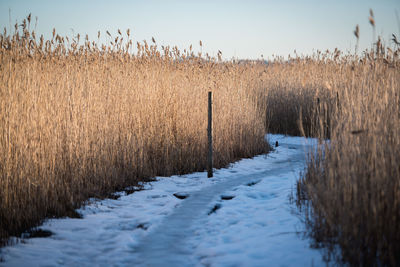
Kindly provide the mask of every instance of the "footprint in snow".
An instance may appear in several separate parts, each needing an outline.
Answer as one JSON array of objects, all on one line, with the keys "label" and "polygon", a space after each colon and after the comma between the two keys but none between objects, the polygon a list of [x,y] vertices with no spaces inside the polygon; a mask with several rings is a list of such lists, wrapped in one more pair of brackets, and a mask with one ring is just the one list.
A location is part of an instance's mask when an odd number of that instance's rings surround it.
[{"label": "footprint in snow", "polygon": [[234,198],[236,196],[232,195],[226,194],[225,195],[221,195],[221,200],[230,200]]},{"label": "footprint in snow", "polygon": [[176,198],[181,199],[186,199],[189,195],[188,193],[184,192],[178,192],[173,194]]},{"label": "footprint in snow", "polygon": [[141,223],[137,225],[136,228],[139,229],[147,230],[150,226],[150,223]]},{"label": "footprint in snow", "polygon": [[246,184],[248,186],[253,186],[259,183],[261,180],[254,180],[256,181],[252,181]]}]

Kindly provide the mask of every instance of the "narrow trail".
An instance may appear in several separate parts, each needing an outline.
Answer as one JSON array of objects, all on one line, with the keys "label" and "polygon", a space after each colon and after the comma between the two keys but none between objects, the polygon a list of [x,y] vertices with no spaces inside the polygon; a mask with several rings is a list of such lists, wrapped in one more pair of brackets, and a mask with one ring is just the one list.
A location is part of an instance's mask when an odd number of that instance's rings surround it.
[{"label": "narrow trail", "polygon": [[[286,150],[289,149],[293,153],[288,153],[288,157],[275,161],[271,168],[261,171],[254,169],[253,173],[243,175],[239,174],[233,175],[228,179],[202,189],[193,193],[171,214],[165,218],[159,227],[150,233],[141,240],[135,250],[138,255],[135,265],[152,266],[195,266],[199,264],[199,260],[193,256],[194,247],[188,242],[196,233],[213,210],[222,208],[217,202],[225,192],[229,192],[236,187],[244,185],[253,185],[263,180],[271,182],[270,190],[274,191],[273,198],[287,198],[287,191],[293,187],[292,181],[282,182],[278,188],[274,185],[276,176],[283,177],[289,175],[296,169],[304,165],[305,161],[306,153],[304,145],[281,143],[274,153],[268,156],[273,158],[275,153],[279,153],[282,149]],[[282,230],[277,229],[277,235],[287,232],[287,225],[282,224]],[[273,216],[274,209],[270,209],[271,216]],[[276,208],[280,208],[279,204]],[[267,238],[265,242],[269,242]]]},{"label": "narrow trail", "polygon": [[294,207],[289,202],[289,197],[301,172],[305,169],[307,151],[316,140],[278,135],[267,135],[273,145],[277,139],[280,146],[268,154],[241,160],[228,168],[216,170],[213,178],[207,179],[205,171],[182,176],[158,177],[156,181],[145,184],[145,189],[129,195],[121,192],[121,198],[115,199],[95,200],[77,211],[82,214],[83,219],[74,219],[68,218],[47,220],[39,228],[52,233],[48,238],[25,238],[13,245],[0,248],[0,266],[299,266],[324,265],[321,253],[317,250],[310,248],[310,241],[300,237],[305,228],[293,211]]}]

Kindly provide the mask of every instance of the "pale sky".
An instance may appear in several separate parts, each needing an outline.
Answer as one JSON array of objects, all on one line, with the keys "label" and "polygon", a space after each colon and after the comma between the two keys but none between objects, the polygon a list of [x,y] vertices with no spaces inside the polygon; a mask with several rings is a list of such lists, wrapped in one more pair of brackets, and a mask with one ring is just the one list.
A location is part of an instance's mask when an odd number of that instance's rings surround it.
[{"label": "pale sky", "polygon": [[[395,13],[400,17],[400,0],[338,0],[334,1],[312,0],[302,1],[238,0],[203,0],[199,1],[167,0],[130,1],[106,0],[91,1],[77,0],[62,1],[50,0],[0,0],[0,27],[9,29],[10,23],[21,22],[23,18],[32,13],[34,27],[36,15],[38,19],[36,33],[50,37],[53,27],[60,35],[89,34],[90,40],[97,40],[97,31],[101,30],[103,37],[107,29],[115,36],[119,28],[124,32],[130,27],[134,41],[150,40],[153,36],[159,45],[176,45],[182,50],[193,44],[195,51],[200,51],[199,40],[203,41],[203,51],[213,56],[221,49],[224,59],[239,58],[257,59],[264,55],[265,60],[273,57],[272,55],[286,56],[296,50],[298,54],[310,55],[314,51],[338,48],[343,51],[354,51],[356,41],[353,32],[357,23],[360,27],[360,50],[371,47],[373,37],[372,28],[368,22],[369,8],[373,8],[376,24],[376,33],[392,46],[390,39],[391,34],[400,35],[400,26]],[[11,19],[8,13],[11,9]]]}]

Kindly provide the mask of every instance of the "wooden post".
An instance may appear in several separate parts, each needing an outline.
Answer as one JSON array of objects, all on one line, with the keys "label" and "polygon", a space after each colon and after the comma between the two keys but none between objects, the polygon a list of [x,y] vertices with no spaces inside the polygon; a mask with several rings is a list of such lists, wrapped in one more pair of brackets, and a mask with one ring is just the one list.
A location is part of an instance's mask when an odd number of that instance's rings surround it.
[{"label": "wooden post", "polygon": [[207,161],[208,161],[207,167],[208,177],[209,178],[213,177],[213,155],[212,136],[212,91],[208,92],[208,126],[207,130],[208,136],[208,157]]}]

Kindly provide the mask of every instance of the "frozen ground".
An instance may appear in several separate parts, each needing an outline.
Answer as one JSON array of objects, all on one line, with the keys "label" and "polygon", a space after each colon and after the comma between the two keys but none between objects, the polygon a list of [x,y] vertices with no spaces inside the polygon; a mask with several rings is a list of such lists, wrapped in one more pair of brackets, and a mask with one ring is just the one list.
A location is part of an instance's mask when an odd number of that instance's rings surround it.
[{"label": "frozen ground", "polygon": [[274,144],[277,139],[280,146],[269,154],[242,160],[225,169],[217,170],[212,179],[206,179],[207,173],[195,173],[183,176],[158,177],[156,181],[145,185],[146,190],[127,195],[123,194],[118,200],[108,199],[94,202],[77,211],[83,215],[83,219],[56,219],[47,221],[39,228],[51,231],[53,235],[49,237],[25,239],[15,245],[1,248],[0,256],[3,260],[0,266],[195,266],[319,266],[324,265],[321,252],[309,247],[310,241],[302,238],[304,229],[297,216],[292,213],[294,207],[289,202],[289,196],[297,178],[305,166],[306,152],[316,140],[278,135],[268,135],[269,141]]}]

